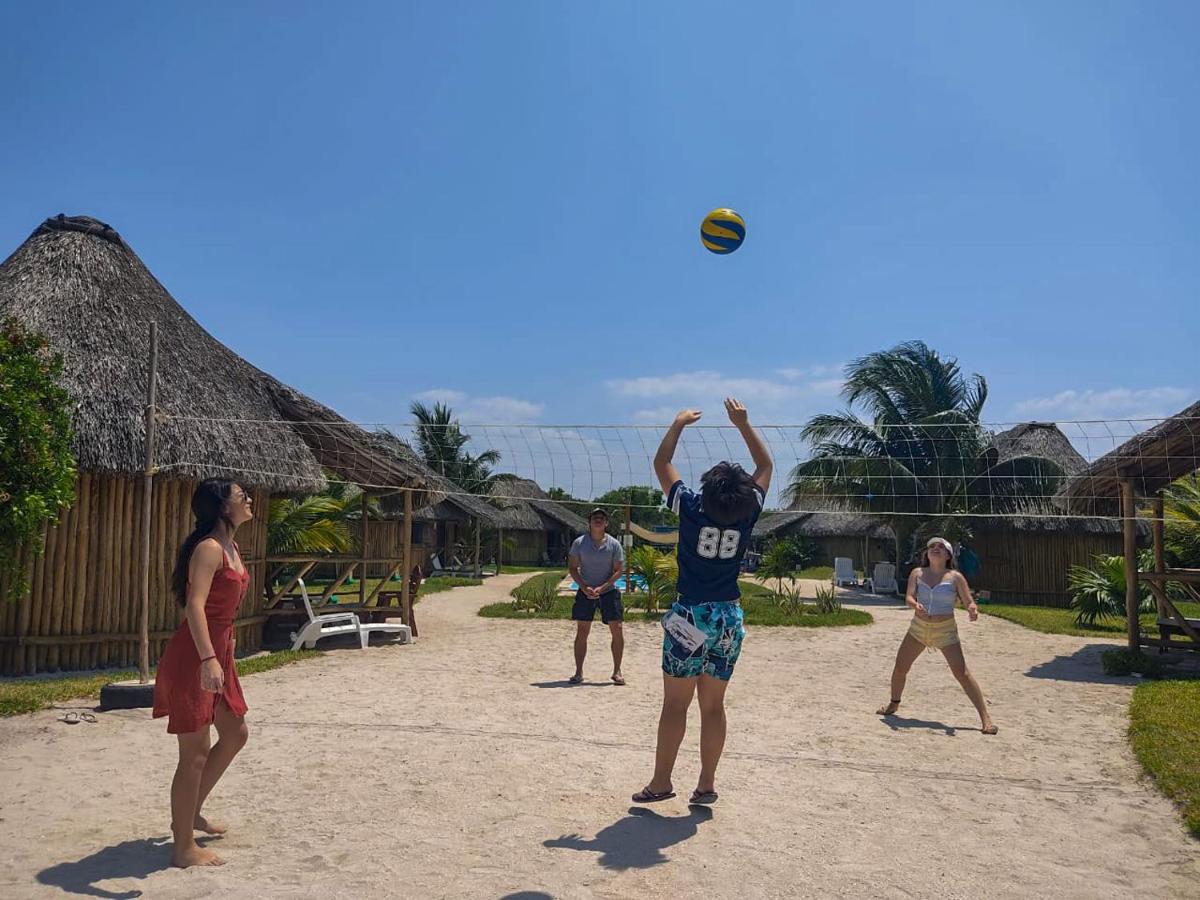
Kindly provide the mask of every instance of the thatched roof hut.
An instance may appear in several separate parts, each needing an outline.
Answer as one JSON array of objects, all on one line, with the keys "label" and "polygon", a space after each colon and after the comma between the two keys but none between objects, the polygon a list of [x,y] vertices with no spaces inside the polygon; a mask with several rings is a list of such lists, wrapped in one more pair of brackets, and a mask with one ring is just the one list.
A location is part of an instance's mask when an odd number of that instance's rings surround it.
[{"label": "thatched roof hut", "polygon": [[1038,457],[1047,459],[1055,463],[1068,475],[1075,475],[1087,465],[1086,461],[1062,431],[1054,423],[1031,422],[1023,423],[993,436],[992,445],[997,454],[996,465],[1021,457]]},{"label": "thatched roof hut", "polygon": [[497,480],[493,486],[491,503],[496,507],[499,515],[498,527],[503,531],[505,537],[515,543],[515,551],[506,551],[505,559],[511,562],[525,564],[538,564],[547,561],[557,564],[564,561],[571,541],[588,530],[587,521],[562,503],[553,500],[532,480],[514,477]]},{"label": "thatched roof hut", "polygon": [[[352,483],[427,490],[437,478],[415,458],[396,459],[374,452],[368,434],[251,365],[213,337],[174,300],[115,230],[94,218],[58,216],[45,221],[0,267],[0,314],[43,336],[64,359],[63,385],[72,400],[73,451],[79,468],[76,503],[46,535],[46,550],[34,568],[30,596],[0,609],[0,673],[129,664],[136,655],[141,571],[148,567],[151,580],[151,657],[177,624],[178,612],[168,586],[173,554],[191,526],[190,497],[196,481],[206,477],[233,477],[252,490],[261,514],[238,535],[253,578],[237,634],[239,648],[259,647],[266,544],[266,501],[271,493],[310,493],[326,487],[325,469]],[[158,328],[157,439],[148,559],[141,517],[151,321]]]}]

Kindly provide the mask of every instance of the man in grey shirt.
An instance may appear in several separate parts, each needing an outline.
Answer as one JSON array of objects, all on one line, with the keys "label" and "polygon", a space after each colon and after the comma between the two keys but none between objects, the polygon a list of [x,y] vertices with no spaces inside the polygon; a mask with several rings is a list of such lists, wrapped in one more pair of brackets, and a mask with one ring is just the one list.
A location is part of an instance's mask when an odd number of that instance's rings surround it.
[{"label": "man in grey shirt", "polygon": [[603,509],[597,508],[588,513],[589,533],[581,536],[573,542],[568,555],[569,571],[578,587],[571,618],[576,621],[574,652],[576,669],[569,682],[576,684],[583,682],[583,664],[586,656],[588,639],[596,611],[600,610],[602,622],[609,627],[612,637],[611,646],[614,664],[612,680],[617,686],[626,684],[621,672],[623,651],[622,606],[620,593],[614,586],[621,573],[624,562],[624,553],[619,541],[607,533],[608,515]]}]

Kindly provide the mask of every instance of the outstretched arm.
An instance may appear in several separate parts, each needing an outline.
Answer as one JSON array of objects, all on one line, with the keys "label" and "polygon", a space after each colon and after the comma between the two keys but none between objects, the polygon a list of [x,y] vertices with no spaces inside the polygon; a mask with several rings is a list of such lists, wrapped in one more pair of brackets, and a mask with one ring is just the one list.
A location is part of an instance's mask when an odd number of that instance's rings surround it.
[{"label": "outstretched arm", "polygon": [[759,435],[749,423],[747,409],[734,398],[726,398],[725,404],[730,420],[738,429],[747,446],[755,466],[753,479],[765,493],[769,488],[773,468],[773,464],[769,451]]},{"label": "outstretched arm", "polygon": [[654,459],[654,468],[664,494],[669,495],[671,487],[681,479],[672,461],[680,437],[684,428],[700,419],[702,414],[694,410],[681,410],[669,427],[662,440]]}]

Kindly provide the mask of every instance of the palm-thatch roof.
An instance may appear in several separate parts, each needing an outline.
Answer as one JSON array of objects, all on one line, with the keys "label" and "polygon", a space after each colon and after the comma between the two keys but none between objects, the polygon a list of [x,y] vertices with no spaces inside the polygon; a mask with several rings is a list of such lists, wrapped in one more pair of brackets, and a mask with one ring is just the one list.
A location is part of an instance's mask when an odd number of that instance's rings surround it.
[{"label": "palm-thatch roof", "polygon": [[1068,475],[1074,475],[1087,466],[1086,460],[1075,448],[1067,437],[1054,423],[1027,422],[994,435],[991,443],[997,454],[996,464],[1000,464],[1022,457],[1042,457],[1055,463]]},{"label": "palm-thatch roof", "polygon": [[757,539],[769,538],[785,532],[813,539],[825,537],[867,537],[875,539],[893,540],[895,535],[889,526],[866,514],[846,511],[813,512],[795,509],[765,512],[753,528],[753,537]]},{"label": "palm-thatch roof", "polygon": [[1127,477],[1132,482],[1135,493],[1142,497],[1152,496],[1177,479],[1200,469],[1200,401],[1127,441],[1079,471],[1058,496],[1071,510],[1102,515],[1119,515],[1120,482]]},{"label": "palm-thatch roof", "polygon": [[500,526],[506,530],[525,530],[540,531],[566,529],[578,535],[588,531],[587,521],[564,505],[552,499],[532,480],[514,477],[497,479],[492,489],[492,502],[500,513]]},{"label": "palm-thatch roof", "polygon": [[73,453],[81,470],[133,476],[144,469],[145,409],[149,367],[149,323],[158,323],[159,353],[156,406],[162,416],[157,432],[157,463],[162,474],[195,478],[227,476],[277,492],[315,492],[326,486],[322,465],[349,481],[400,485],[422,480],[421,467],[374,460],[358,431],[328,409],[279,383],[215,339],[176,302],[114,229],[94,218],[58,216],[47,220],[0,266],[0,316],[11,316],[27,329],[43,334],[64,360],[63,386],[72,400]]}]

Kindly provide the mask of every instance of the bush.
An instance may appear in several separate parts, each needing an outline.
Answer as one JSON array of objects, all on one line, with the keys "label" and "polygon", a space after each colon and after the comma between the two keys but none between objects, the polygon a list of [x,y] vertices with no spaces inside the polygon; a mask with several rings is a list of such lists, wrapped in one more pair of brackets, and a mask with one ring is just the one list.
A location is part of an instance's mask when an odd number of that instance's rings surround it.
[{"label": "bush", "polygon": [[1157,657],[1137,651],[1132,651],[1127,647],[1103,651],[1102,656],[1102,665],[1105,673],[1111,676],[1124,676],[1137,673],[1149,678],[1161,678],[1165,670],[1164,665]]},{"label": "bush", "polygon": [[837,613],[842,611],[842,603],[837,592],[833,587],[819,586],[816,590],[816,605],[819,613]]},{"label": "bush", "polygon": [[539,613],[546,613],[552,608],[557,597],[557,587],[563,576],[556,571],[535,576],[513,589],[510,595],[513,599],[513,610]]},{"label": "bush", "polygon": [[46,338],[26,332],[14,319],[0,321],[0,503],[0,582],[8,583],[7,599],[15,599],[27,592],[27,573],[20,568],[20,547],[27,547],[40,552],[43,525],[55,523],[60,512],[74,501],[75,465],[70,449],[69,396],[58,383],[62,370],[62,357],[50,351]]},{"label": "bush", "polygon": [[[1076,611],[1076,623],[1084,625],[1095,625],[1100,620],[1125,617],[1126,613],[1125,561],[1123,556],[1096,555],[1094,567],[1074,566],[1068,570],[1068,586],[1072,596],[1071,608]],[[1154,602],[1148,584],[1144,582],[1140,585],[1139,610],[1146,611],[1154,608]],[[1152,559],[1140,558],[1139,565],[1142,569],[1153,568]]]}]

